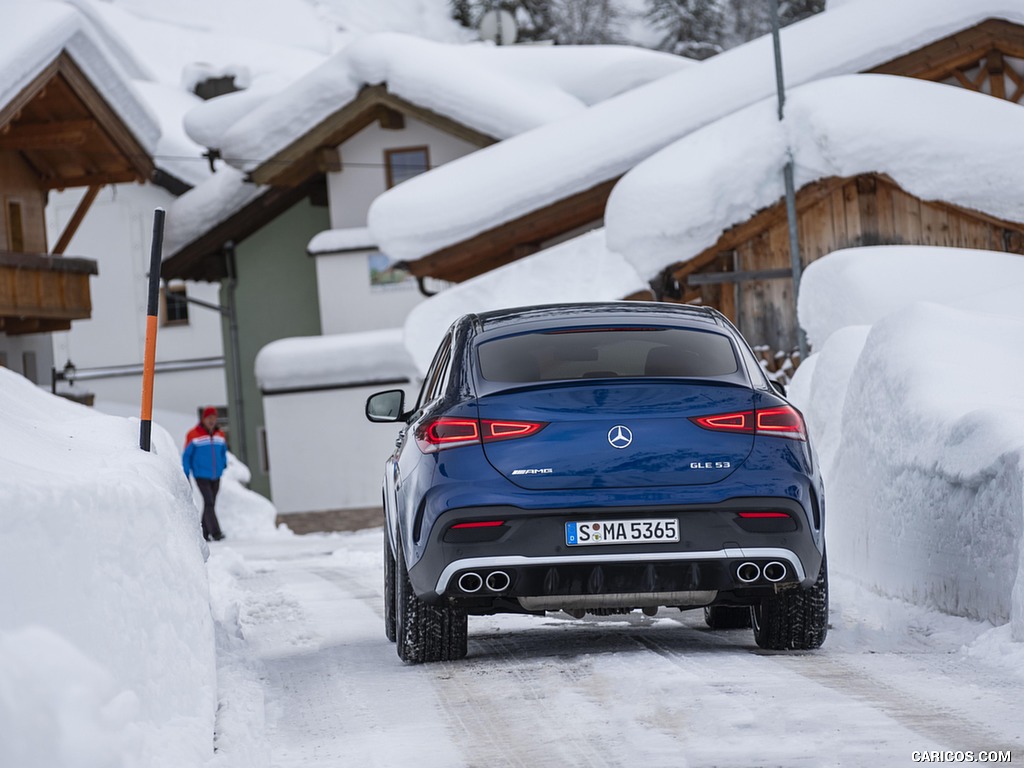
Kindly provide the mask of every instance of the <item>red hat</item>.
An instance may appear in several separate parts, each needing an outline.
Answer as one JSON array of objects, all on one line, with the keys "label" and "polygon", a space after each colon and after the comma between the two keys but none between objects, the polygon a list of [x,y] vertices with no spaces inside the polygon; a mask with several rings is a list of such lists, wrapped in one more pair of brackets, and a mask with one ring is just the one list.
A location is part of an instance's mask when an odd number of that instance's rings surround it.
[{"label": "red hat", "polygon": [[202,412],[202,419],[205,419],[209,416],[216,416],[218,415],[216,407],[210,406],[204,408]]}]

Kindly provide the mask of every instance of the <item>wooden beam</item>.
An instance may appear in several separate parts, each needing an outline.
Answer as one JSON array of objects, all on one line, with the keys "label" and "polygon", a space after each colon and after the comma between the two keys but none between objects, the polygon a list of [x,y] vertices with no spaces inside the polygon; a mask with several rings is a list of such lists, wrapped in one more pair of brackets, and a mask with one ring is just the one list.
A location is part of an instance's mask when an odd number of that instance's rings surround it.
[{"label": "wooden beam", "polygon": [[98,185],[89,186],[85,194],[75,210],[72,216],[53,249],[53,255],[62,255],[67,247],[102,188]]},{"label": "wooden beam", "polygon": [[407,269],[416,277],[432,277],[453,282],[460,282],[527,255],[533,247],[578,228],[601,220],[611,190],[618,181],[618,176],[575,195],[554,202],[542,208],[488,230],[476,236],[429,254],[408,264]]},{"label": "wooden beam", "polygon": [[690,273],[687,277],[687,284],[692,286],[705,285],[728,284],[757,280],[774,279],[792,279],[792,269],[788,268],[778,268],[780,269],[751,270],[736,272],[714,272],[695,274]]},{"label": "wooden beam", "polygon": [[[149,180],[153,175],[155,168],[154,161],[140,142],[123,121],[118,113],[107,102],[69,54],[62,52],[58,60],[59,72],[95,120],[98,129],[110,139],[117,150],[134,170],[133,179]],[[92,186],[88,182],[74,186]]]},{"label": "wooden beam", "polygon": [[15,123],[0,135],[0,150],[15,151],[30,149],[50,149],[83,145],[97,127],[93,120],[81,119],[43,123]]},{"label": "wooden beam", "polygon": [[73,176],[47,176],[41,179],[43,187],[49,190],[63,190],[68,188],[102,186],[109,184],[128,183],[141,183],[145,180],[138,176],[134,170],[127,169],[117,171],[92,173]]},{"label": "wooden beam", "polygon": [[975,65],[991,51],[995,50],[1013,58],[1024,58],[1024,26],[1000,19],[989,19],[975,26],[936,41],[868,70],[875,73],[904,75],[935,81],[954,76],[954,71]]},{"label": "wooden beam", "polygon": [[10,336],[34,333],[48,333],[62,331],[67,331],[71,329],[71,320],[28,319],[0,317],[0,330]]},{"label": "wooden beam", "polygon": [[382,105],[378,112],[377,122],[383,130],[401,130],[405,128],[406,124],[405,117],[402,112],[390,107]]}]

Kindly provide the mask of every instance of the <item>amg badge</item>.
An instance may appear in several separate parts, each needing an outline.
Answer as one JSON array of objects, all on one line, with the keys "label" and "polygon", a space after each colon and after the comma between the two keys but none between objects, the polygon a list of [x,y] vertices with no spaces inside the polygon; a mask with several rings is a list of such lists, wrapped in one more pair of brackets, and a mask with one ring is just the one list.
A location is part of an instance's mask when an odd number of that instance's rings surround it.
[{"label": "amg badge", "polygon": [[527,469],[514,469],[511,474],[514,476],[519,475],[534,475],[553,474],[553,468],[531,468]]}]

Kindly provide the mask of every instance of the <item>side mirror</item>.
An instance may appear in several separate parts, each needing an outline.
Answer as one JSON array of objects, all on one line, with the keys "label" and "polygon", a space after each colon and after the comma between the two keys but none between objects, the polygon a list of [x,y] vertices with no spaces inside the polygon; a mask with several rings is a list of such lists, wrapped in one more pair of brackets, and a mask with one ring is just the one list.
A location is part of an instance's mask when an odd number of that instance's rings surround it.
[{"label": "side mirror", "polygon": [[777,393],[784,397],[786,396],[786,387],[782,383],[775,381],[771,381],[770,383]]},{"label": "side mirror", "polygon": [[367,401],[365,411],[367,419],[372,422],[379,423],[399,422],[404,412],[404,402],[405,394],[403,390],[397,389],[380,392],[370,396]]}]

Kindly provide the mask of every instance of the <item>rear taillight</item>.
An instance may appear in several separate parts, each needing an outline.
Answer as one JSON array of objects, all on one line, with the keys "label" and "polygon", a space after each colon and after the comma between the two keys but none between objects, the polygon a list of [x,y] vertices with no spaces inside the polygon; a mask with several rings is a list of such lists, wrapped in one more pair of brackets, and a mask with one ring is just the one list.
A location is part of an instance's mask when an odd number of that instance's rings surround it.
[{"label": "rear taillight", "polygon": [[416,438],[420,449],[425,453],[431,453],[447,448],[490,442],[526,437],[537,433],[546,426],[547,422],[539,422],[504,420],[482,420],[447,417],[439,417],[418,428]]},{"label": "rear taillight", "polygon": [[806,441],[807,437],[804,422],[800,413],[790,405],[769,408],[689,418],[697,425],[707,430],[751,434],[777,436]]}]

